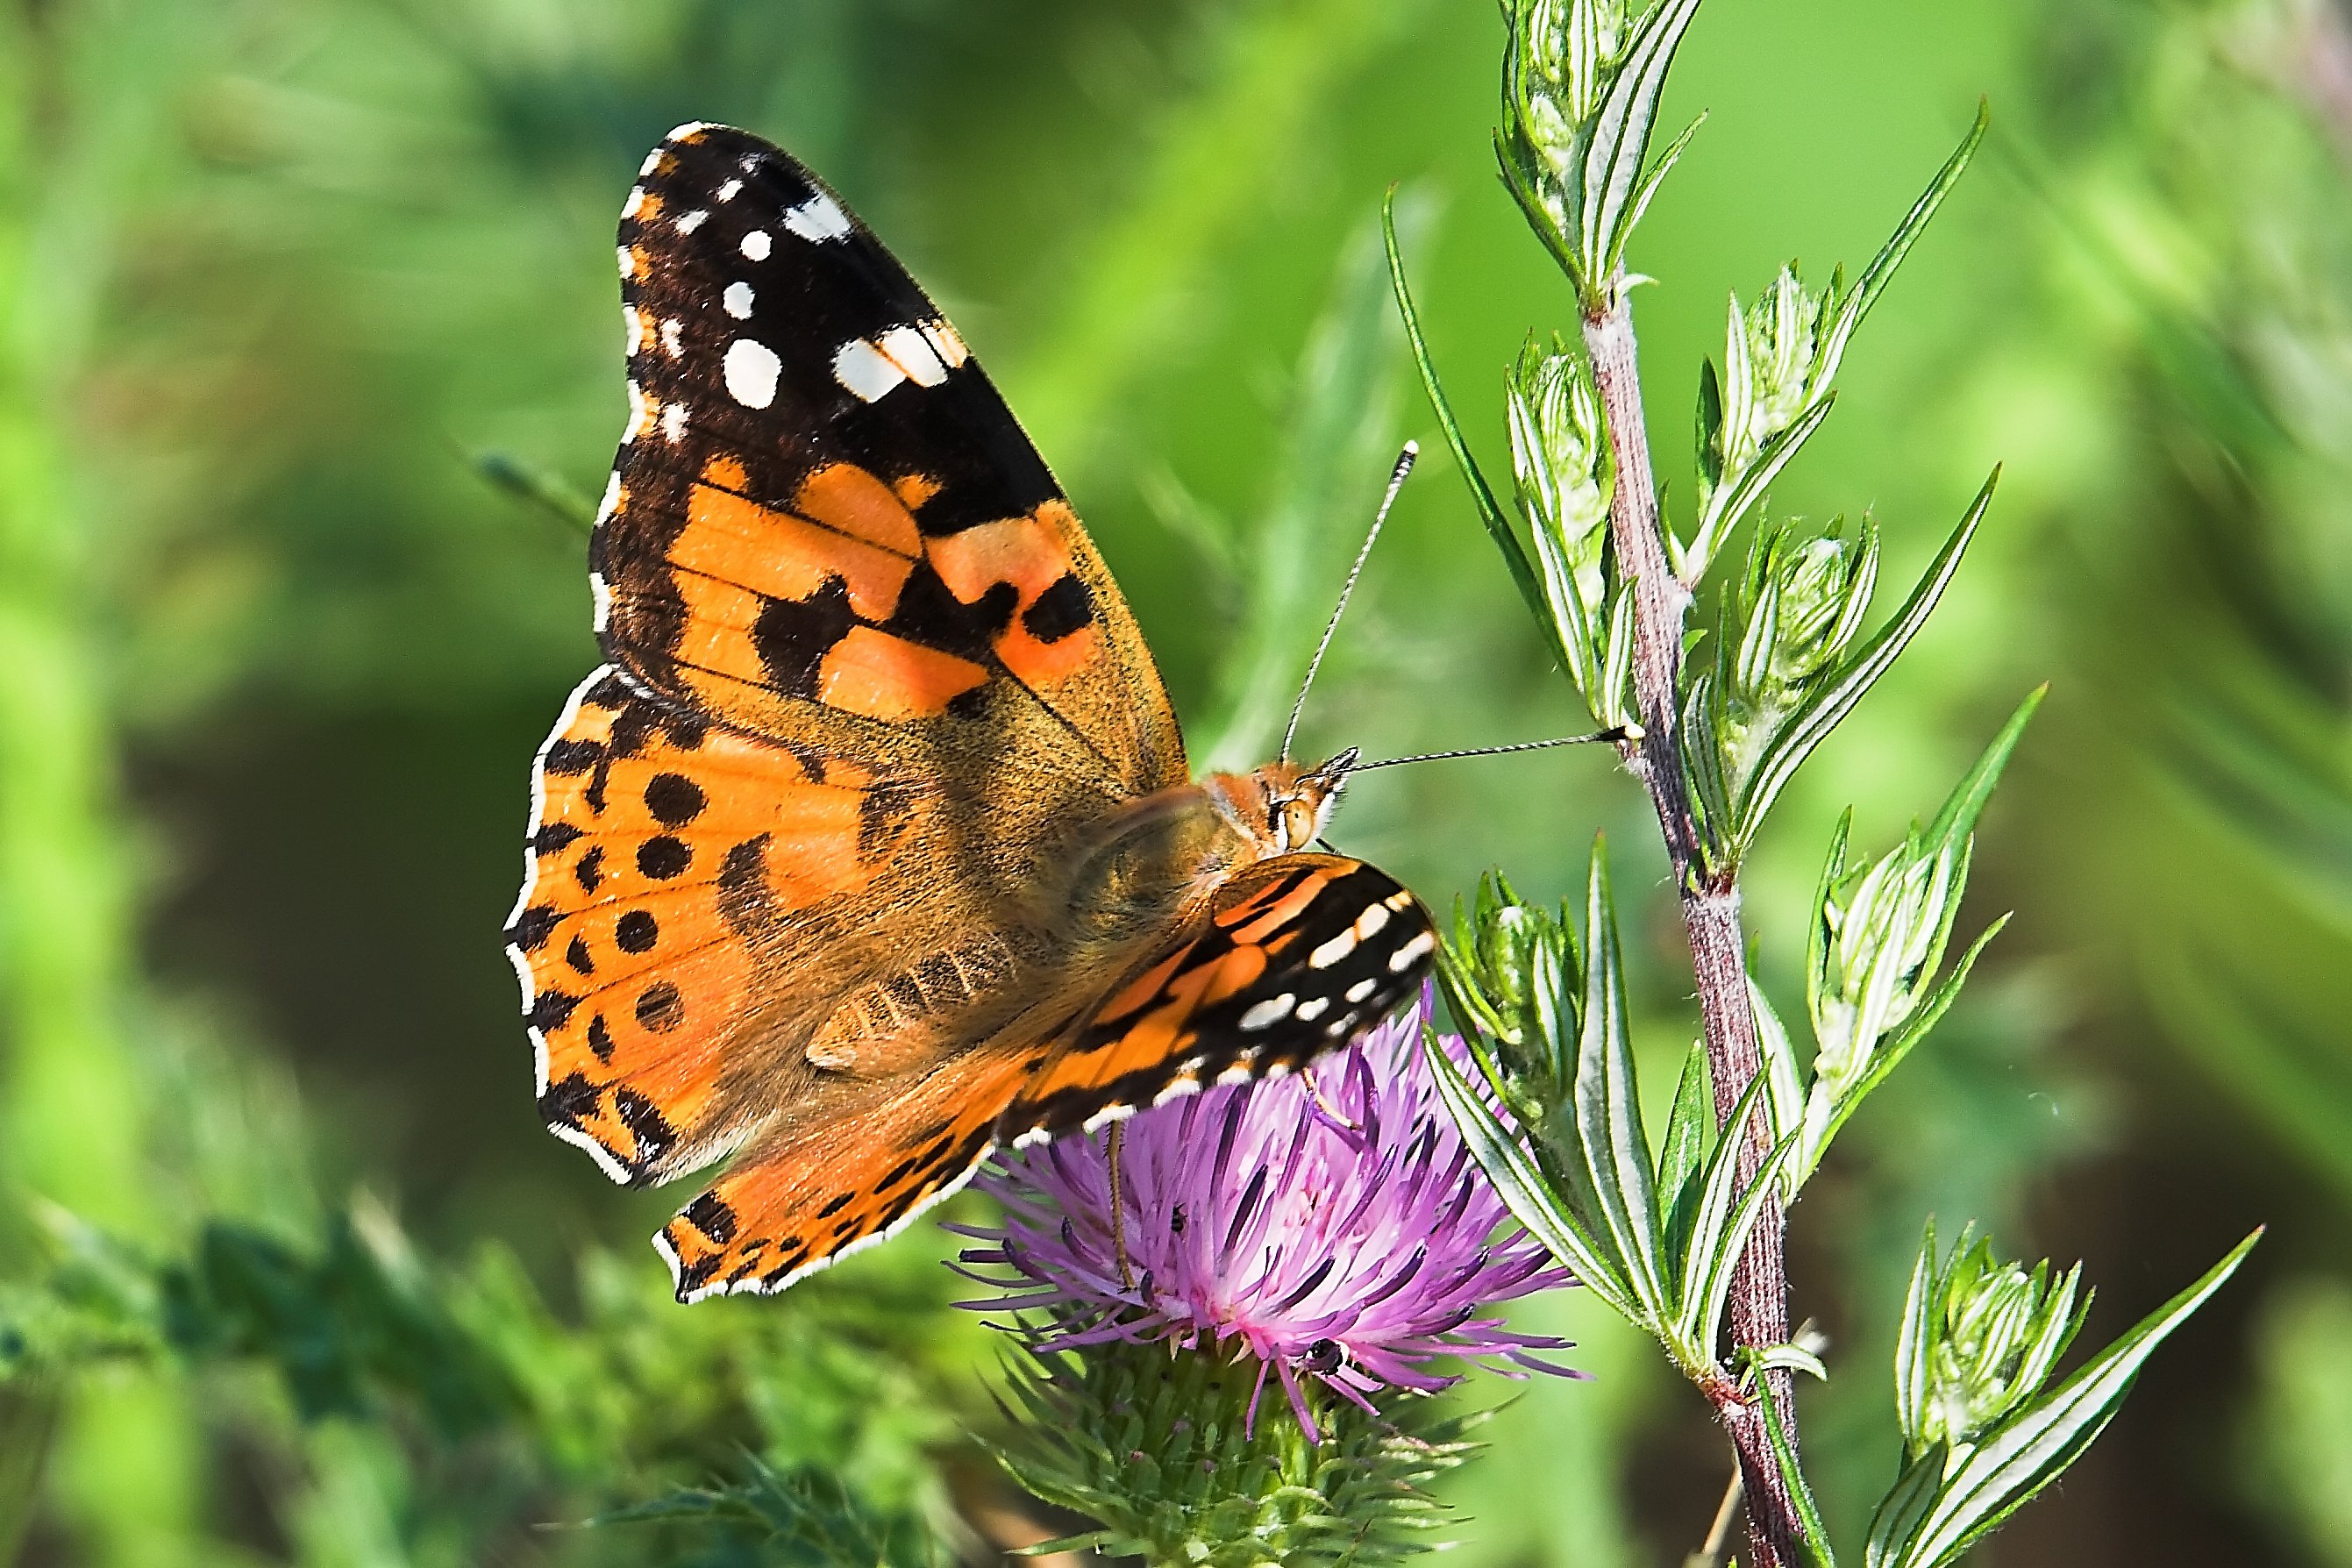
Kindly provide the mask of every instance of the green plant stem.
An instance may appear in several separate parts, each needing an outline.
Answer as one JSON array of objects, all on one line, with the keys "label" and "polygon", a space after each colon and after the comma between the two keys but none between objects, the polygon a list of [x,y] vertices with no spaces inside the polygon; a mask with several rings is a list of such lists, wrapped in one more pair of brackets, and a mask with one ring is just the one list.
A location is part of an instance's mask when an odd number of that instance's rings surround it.
[{"label": "green plant stem", "polygon": [[[1621,576],[1634,593],[1633,685],[1644,735],[1639,742],[1620,744],[1626,764],[1651,796],[1672,865],[1691,952],[1719,1126],[1727,1126],[1734,1109],[1762,1069],[1762,1058],[1750,1005],[1736,869],[1714,870],[1692,812],[1682,751],[1680,679],[1685,626],[1693,595],[1673,573],[1664,550],[1640,386],[1637,342],[1622,279],[1609,290],[1610,308],[1582,321],[1583,336],[1601,403],[1617,476],[1611,508],[1611,537]],[[1795,1500],[1770,1450],[1759,1408],[1724,1379],[1707,1390],[1739,1457],[1752,1568],[1795,1568],[1800,1537]],[[1731,1290],[1728,1317],[1735,1343],[1761,1349],[1789,1340],[1784,1214],[1774,1202],[1756,1224]],[[1737,1167],[1745,1186],[1770,1150],[1770,1130],[1763,1118],[1750,1118]],[[1769,1373],[1792,1442],[1795,1431],[1790,1373]]]}]

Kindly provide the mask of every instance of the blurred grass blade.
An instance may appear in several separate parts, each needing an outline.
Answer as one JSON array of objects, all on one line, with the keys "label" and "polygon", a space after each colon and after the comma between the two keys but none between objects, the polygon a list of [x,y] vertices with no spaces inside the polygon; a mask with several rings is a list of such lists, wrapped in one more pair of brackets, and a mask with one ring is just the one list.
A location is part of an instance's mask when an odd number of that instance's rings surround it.
[{"label": "blurred grass blade", "polygon": [[596,505],[559,476],[505,451],[488,450],[471,456],[470,465],[489,485],[512,498],[534,507],[585,536],[593,530],[596,516]]},{"label": "blurred grass blade", "polygon": [[[1391,313],[1382,228],[1369,216],[1343,246],[1328,291],[1297,364],[1275,484],[1261,523],[1248,537],[1241,622],[1226,643],[1198,751],[1209,771],[1245,769],[1273,754],[1295,689],[1343,569],[1344,557],[1333,559],[1332,543],[1352,544],[1368,521],[1395,452],[1391,344],[1399,331]],[[1433,226],[1433,204],[1408,198],[1398,226],[1408,239],[1417,239]]]}]

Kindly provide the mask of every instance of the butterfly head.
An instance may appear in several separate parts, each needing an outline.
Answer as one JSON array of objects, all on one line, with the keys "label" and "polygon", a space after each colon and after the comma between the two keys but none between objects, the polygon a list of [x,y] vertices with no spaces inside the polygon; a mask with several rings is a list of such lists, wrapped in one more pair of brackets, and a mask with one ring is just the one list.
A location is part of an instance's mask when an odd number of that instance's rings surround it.
[{"label": "butterfly head", "polygon": [[1312,768],[1289,760],[1269,763],[1246,775],[1219,775],[1209,781],[1210,792],[1221,814],[1257,847],[1261,858],[1305,850],[1318,838],[1335,808],[1347,774],[1359,758],[1358,749],[1352,748]]}]

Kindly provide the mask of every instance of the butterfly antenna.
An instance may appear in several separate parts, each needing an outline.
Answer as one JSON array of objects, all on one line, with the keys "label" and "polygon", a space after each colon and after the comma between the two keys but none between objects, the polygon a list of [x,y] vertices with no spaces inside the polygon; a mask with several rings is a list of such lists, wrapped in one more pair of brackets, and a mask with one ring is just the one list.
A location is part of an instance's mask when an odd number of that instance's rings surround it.
[{"label": "butterfly antenna", "polygon": [[1410,440],[1405,443],[1391,473],[1383,499],[1343,584],[1336,604],[1313,656],[1289,716],[1278,758],[1287,760],[1305,702],[1323,658],[1366,562],[1402,487],[1418,458],[1418,444]]},{"label": "butterfly antenna", "polygon": [[1591,733],[1495,746],[1435,752],[1367,763],[1352,763],[1343,771],[1349,773],[1433,761],[1497,755],[1580,744],[1640,741],[1645,732],[1640,725],[1632,722]]}]

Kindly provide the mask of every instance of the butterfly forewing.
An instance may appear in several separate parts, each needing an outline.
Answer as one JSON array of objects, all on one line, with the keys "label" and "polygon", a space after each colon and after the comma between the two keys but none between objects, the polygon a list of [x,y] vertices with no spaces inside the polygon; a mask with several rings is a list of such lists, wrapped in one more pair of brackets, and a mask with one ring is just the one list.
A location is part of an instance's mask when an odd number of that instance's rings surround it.
[{"label": "butterfly forewing", "polygon": [[741,131],[683,126],[646,160],[619,228],[631,416],[591,544],[598,632],[610,661],[577,689],[536,763],[525,883],[507,933],[535,1047],[542,1116],[621,1182],[663,1182],[732,1155],[732,1165],[662,1233],[681,1297],[781,1287],[894,1231],[963,1182],[990,1152],[1205,1086],[1297,1068],[1376,1022],[1421,984],[1434,942],[1426,911],[1390,878],[1356,861],[1310,854],[1266,859],[1188,778],[1172,710],[1128,607],[1057,486],[961,338],[880,244],[795,160]]},{"label": "butterfly forewing", "polygon": [[798,162],[756,136],[719,126],[683,126],[648,158],[618,230],[631,416],[592,547],[606,652],[656,689],[695,700],[724,719],[774,735],[880,723],[915,730],[948,745],[983,746],[1035,726],[1061,731],[1035,749],[1139,793],[1183,780],[1183,759],[1171,709],[1133,619],[1064,495],[962,339],[880,243]]}]

